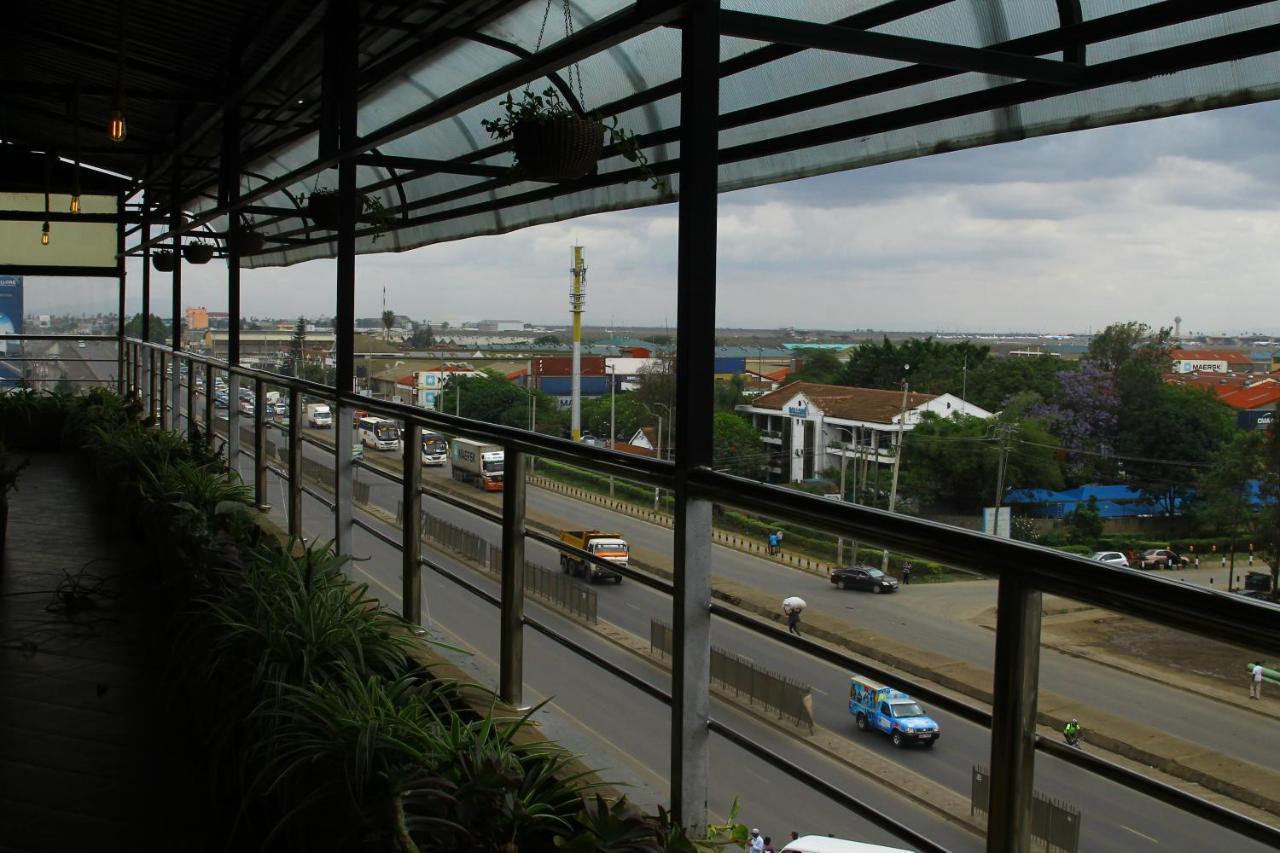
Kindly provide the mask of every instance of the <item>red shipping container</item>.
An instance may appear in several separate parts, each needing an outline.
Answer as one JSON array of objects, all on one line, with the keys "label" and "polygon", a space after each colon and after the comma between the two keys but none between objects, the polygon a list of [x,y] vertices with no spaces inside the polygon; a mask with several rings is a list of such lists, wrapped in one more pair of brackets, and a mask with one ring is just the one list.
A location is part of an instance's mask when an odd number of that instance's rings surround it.
[{"label": "red shipping container", "polygon": [[[556,356],[552,357],[539,357],[532,359],[534,377],[549,376],[572,376],[572,364],[573,360],[571,356]],[[583,355],[581,359],[581,372],[583,376],[606,376],[605,363],[605,356],[589,356]]]}]

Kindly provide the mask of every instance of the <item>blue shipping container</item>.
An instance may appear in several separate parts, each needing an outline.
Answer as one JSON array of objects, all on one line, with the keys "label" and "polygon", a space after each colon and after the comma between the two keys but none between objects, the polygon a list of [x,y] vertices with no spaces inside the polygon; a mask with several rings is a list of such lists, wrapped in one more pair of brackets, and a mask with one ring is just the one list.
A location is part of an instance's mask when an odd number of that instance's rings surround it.
[{"label": "blue shipping container", "polygon": [[[572,377],[542,376],[540,380],[540,390],[544,393],[555,396],[568,396],[572,394]],[[602,377],[582,376],[581,381],[581,393],[585,396],[601,396],[608,393],[608,377]]]},{"label": "blue shipping container", "polygon": [[720,374],[722,373],[737,374],[745,372],[746,357],[718,357],[714,359],[714,373]]}]

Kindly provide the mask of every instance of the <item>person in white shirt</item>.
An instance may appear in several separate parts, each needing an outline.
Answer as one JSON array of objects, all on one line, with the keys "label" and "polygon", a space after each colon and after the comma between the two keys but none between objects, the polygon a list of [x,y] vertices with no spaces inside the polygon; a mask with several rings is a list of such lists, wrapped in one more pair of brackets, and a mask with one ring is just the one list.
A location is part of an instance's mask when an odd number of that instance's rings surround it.
[{"label": "person in white shirt", "polygon": [[757,827],[751,830],[751,835],[750,850],[754,853],[761,853],[764,849],[764,842]]},{"label": "person in white shirt", "polygon": [[1251,670],[1250,695],[1250,699],[1261,699],[1261,690],[1263,678],[1263,670],[1262,661],[1254,662]]}]

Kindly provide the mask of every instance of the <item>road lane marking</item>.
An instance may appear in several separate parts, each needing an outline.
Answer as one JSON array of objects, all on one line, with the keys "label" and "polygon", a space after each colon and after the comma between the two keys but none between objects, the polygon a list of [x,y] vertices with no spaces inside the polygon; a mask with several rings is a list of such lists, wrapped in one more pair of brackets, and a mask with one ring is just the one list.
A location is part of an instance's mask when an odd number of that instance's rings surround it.
[{"label": "road lane marking", "polygon": [[1120,825],[1121,828],[1141,837],[1159,847],[1159,841],[1145,834],[1124,825]]}]

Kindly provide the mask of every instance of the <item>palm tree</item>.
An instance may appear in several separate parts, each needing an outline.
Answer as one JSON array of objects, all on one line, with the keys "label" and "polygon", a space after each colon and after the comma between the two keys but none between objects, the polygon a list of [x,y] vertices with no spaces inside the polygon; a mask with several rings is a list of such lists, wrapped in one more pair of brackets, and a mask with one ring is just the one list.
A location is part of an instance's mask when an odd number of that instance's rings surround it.
[{"label": "palm tree", "polygon": [[384,310],[381,317],[384,328],[384,341],[388,340],[390,329],[393,327],[395,319],[395,315],[393,311],[389,310]]}]

